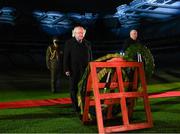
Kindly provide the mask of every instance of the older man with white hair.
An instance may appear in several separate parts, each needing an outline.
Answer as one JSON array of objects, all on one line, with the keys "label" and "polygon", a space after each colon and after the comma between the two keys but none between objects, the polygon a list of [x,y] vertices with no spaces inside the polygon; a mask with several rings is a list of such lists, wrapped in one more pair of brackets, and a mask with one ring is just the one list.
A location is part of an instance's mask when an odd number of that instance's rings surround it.
[{"label": "older man with white hair", "polygon": [[78,26],[74,28],[72,32],[72,38],[65,43],[64,54],[63,62],[65,74],[67,76],[70,78],[70,91],[72,103],[75,110],[77,113],[79,110],[77,98],[78,87],[78,83],[80,80],[88,64],[88,62],[92,60],[91,45],[91,43],[84,38],[86,33],[86,31],[82,26]]}]

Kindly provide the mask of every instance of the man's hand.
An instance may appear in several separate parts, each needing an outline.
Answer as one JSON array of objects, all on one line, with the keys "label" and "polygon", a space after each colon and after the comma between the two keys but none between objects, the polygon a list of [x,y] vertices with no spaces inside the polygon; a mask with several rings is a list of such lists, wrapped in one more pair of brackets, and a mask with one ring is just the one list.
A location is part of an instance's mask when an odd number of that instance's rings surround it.
[{"label": "man's hand", "polygon": [[66,71],[65,74],[66,76],[70,76],[70,72],[68,71]]}]

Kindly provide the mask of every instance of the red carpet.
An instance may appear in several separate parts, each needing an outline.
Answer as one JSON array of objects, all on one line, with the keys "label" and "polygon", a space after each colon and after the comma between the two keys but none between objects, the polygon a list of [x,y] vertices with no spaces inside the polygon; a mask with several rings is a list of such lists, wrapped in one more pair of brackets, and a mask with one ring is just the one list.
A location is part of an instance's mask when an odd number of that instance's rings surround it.
[{"label": "red carpet", "polygon": [[59,99],[54,99],[38,100],[26,100],[22,101],[6,102],[1,102],[0,105],[0,109],[11,108],[19,108],[32,107],[47,106],[55,105],[60,104],[71,104],[71,99],[69,98],[57,98]]},{"label": "red carpet", "polygon": [[171,97],[178,97],[179,96],[180,98],[180,91],[167,91],[169,92],[155,93],[149,94],[149,98],[158,98]]},{"label": "red carpet", "polygon": [[[62,104],[71,104],[71,99],[69,98],[56,98],[58,99],[54,99],[38,100],[27,100],[23,101],[7,102],[1,102],[0,105],[0,109],[11,108],[19,108],[32,107],[47,106]],[[180,91],[168,91],[170,92],[156,93],[149,94],[149,98],[157,98],[172,97],[176,97],[180,96]]]}]

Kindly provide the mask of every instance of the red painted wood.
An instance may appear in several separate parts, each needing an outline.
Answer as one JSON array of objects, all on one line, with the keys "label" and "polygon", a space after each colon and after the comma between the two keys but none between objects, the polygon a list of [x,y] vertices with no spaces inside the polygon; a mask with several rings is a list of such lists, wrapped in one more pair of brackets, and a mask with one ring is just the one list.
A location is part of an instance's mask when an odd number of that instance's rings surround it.
[{"label": "red painted wood", "polygon": [[[116,59],[109,62],[90,62],[90,69],[91,71],[89,76],[87,85],[86,94],[88,94],[88,92],[92,91],[94,95],[93,99],[88,96],[89,95],[85,96],[85,105],[84,110],[83,117],[82,121],[85,122],[89,121],[88,117],[89,109],[90,106],[95,106],[96,112],[96,117],[98,128],[99,133],[120,132],[139,129],[149,128],[153,126],[152,116],[151,113],[150,106],[148,98],[147,89],[143,67],[143,63],[137,62],[128,62]],[[113,118],[112,112],[112,108],[113,104],[118,103],[120,104],[121,108],[122,118],[123,124],[118,126],[113,126],[105,127],[104,124],[104,119],[102,113],[102,106],[101,102],[102,103],[108,107],[108,113],[106,119],[110,119]],[[142,98],[144,101],[144,107],[146,114],[147,121],[145,122],[133,124],[129,121],[133,113],[135,98]],[[106,84],[107,83],[100,83],[98,79],[97,70],[97,68],[107,68],[107,67],[115,69],[115,71],[110,83],[109,87],[112,91],[110,93],[100,93],[100,89],[105,88]],[[125,82],[123,80],[122,70],[126,67],[129,68],[135,68],[133,81]],[[127,87],[131,85],[132,87],[132,91],[125,91],[126,86]],[[139,81],[141,85],[142,91],[138,91],[138,87]],[[119,92],[114,93],[113,89],[118,88]],[[127,108],[127,100],[130,104]]]}]

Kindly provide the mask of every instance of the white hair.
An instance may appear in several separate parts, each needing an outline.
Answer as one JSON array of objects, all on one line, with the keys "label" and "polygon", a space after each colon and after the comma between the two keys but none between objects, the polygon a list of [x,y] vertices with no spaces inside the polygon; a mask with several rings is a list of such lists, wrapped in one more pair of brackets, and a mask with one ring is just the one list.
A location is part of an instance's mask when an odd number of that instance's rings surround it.
[{"label": "white hair", "polygon": [[137,30],[136,29],[132,29],[130,32],[130,34],[133,32],[137,32]]},{"label": "white hair", "polygon": [[83,36],[85,36],[86,32],[86,30],[81,26],[77,26],[73,28],[75,29],[72,30],[72,37],[75,37],[75,34],[78,28],[79,30],[79,28],[83,29]]}]

